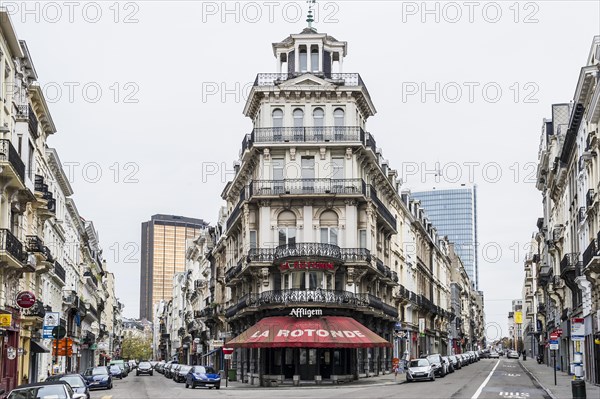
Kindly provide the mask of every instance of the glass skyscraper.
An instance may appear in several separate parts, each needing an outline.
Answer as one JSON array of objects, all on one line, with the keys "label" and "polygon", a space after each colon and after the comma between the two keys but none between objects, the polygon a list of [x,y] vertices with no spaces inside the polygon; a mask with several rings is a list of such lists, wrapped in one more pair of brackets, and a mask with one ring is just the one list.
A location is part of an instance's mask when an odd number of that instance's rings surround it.
[{"label": "glass skyscraper", "polygon": [[460,256],[466,271],[474,286],[478,290],[477,213],[476,186],[445,189],[435,189],[426,191],[412,192],[411,197],[420,201],[425,210],[427,216],[440,235],[447,236],[449,240],[455,244],[456,253]]}]

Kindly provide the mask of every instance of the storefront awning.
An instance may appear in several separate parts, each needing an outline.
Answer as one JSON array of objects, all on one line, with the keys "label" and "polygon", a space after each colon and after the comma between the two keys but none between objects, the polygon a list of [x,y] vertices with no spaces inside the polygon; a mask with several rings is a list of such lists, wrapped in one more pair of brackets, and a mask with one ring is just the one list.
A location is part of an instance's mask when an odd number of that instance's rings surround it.
[{"label": "storefront awning", "polygon": [[37,341],[33,340],[30,340],[30,348],[31,352],[36,353],[49,353],[50,351],[50,349],[49,349]]},{"label": "storefront awning", "polygon": [[227,347],[273,348],[292,347],[321,348],[358,348],[392,346],[391,344],[355,320],[349,317],[329,316],[310,318],[298,318],[286,316],[280,317],[268,317],[263,319],[231,341],[226,343]]}]

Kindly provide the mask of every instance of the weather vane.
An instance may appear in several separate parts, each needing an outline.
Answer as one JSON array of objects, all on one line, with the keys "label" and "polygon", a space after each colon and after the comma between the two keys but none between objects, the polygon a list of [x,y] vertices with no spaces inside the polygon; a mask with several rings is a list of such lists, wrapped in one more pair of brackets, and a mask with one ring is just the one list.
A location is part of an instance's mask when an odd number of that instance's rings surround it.
[{"label": "weather vane", "polygon": [[306,21],[308,24],[308,26],[311,30],[312,28],[312,23],[314,22],[313,13],[313,9],[314,5],[316,2],[316,0],[307,0],[307,2],[309,5],[308,15]]}]

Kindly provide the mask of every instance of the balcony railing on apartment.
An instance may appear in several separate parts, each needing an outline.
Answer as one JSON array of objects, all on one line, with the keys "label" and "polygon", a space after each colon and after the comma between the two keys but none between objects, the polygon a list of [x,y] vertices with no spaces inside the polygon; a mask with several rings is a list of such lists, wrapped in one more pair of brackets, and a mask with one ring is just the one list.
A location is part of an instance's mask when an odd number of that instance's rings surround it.
[{"label": "balcony railing on apartment", "polygon": [[28,124],[29,130],[33,137],[36,138],[38,137],[38,124],[39,124],[34,111],[33,110],[29,104],[28,107]]},{"label": "balcony railing on apartment", "polygon": [[588,209],[591,208],[594,202],[595,193],[594,189],[589,189],[586,194],[586,205]]},{"label": "balcony railing on apartment", "polygon": [[66,274],[65,270],[61,264],[57,261],[55,261],[54,264],[54,272],[58,278],[60,278],[64,283],[66,280]]},{"label": "balcony railing on apartment", "polygon": [[44,245],[42,239],[37,236],[33,235],[29,235],[27,236],[26,237],[26,247],[27,251],[37,253],[43,253],[44,251]]},{"label": "balcony railing on apartment", "polygon": [[16,174],[17,174],[23,183],[25,180],[25,166],[18,153],[12,144],[10,140],[6,139],[0,139],[0,162],[7,162],[11,164],[15,170]]},{"label": "balcony railing on apartment", "polygon": [[98,284],[98,280],[97,279],[91,271],[86,271],[85,273],[84,271],[84,276],[90,278],[90,279],[97,288]]},{"label": "balcony railing on apartment", "polygon": [[370,262],[371,260],[371,255],[369,250],[365,248],[341,248],[341,258],[346,262],[357,262],[361,261]]},{"label": "balcony railing on apartment", "polygon": [[233,225],[241,214],[241,205],[242,204],[238,203],[233,210],[229,216],[226,223],[226,229],[229,230]]},{"label": "balcony railing on apartment", "polygon": [[553,273],[553,271],[551,267],[547,265],[545,265],[540,268],[540,271],[538,277],[538,281],[541,286],[545,286],[549,283]]},{"label": "balcony railing on apartment", "polygon": [[248,256],[247,258],[249,262],[271,262],[274,260],[275,248],[251,248],[248,252]]},{"label": "balcony railing on apartment", "polygon": [[334,73],[312,72],[284,72],[282,73],[258,73],[253,86],[270,86],[277,85],[288,80],[304,75],[313,75],[338,84],[342,84],[348,86],[363,86],[367,90],[362,79],[358,73]]},{"label": "balcony railing on apartment", "polygon": [[238,262],[238,264],[231,267],[226,271],[225,276],[225,281],[227,282],[231,280],[241,272],[243,264],[242,262]]},{"label": "balcony railing on apartment", "polygon": [[598,241],[595,239],[593,239],[586,249],[583,254],[583,260],[582,265],[584,269],[592,262],[593,258],[599,255],[600,255],[598,245]]},{"label": "balcony railing on apartment", "polygon": [[563,278],[566,273],[575,272],[577,267],[579,263],[579,253],[567,253],[563,258],[560,263],[560,273]]},{"label": "balcony railing on apartment", "polygon": [[314,243],[298,243],[294,244],[282,245],[275,248],[274,260],[277,260],[295,257],[320,257],[336,259],[342,260],[340,247],[332,244]]},{"label": "balcony railing on apartment", "polygon": [[17,260],[21,262],[23,258],[23,246],[21,242],[14,236],[10,230],[6,229],[0,229],[0,250],[5,251]]},{"label": "balcony railing on apartment", "polygon": [[338,179],[316,178],[310,179],[295,179],[273,180],[253,180],[251,187],[251,196],[272,196],[289,194],[290,195],[338,194],[342,194],[346,195],[359,194],[365,195],[366,185],[362,179]]},{"label": "balcony railing on apartment", "polygon": [[370,197],[377,207],[379,212],[385,221],[395,230],[397,230],[397,220],[388,209],[382,202],[378,197],[375,189],[371,184],[369,188],[370,193]]},{"label": "balcony railing on apartment", "polygon": [[240,311],[250,306],[255,307],[276,305],[278,307],[291,305],[308,304],[333,305],[352,308],[363,307],[370,307],[377,310],[380,310],[390,317],[398,317],[398,312],[396,308],[383,302],[381,299],[371,294],[364,293],[358,294],[346,291],[329,290],[321,289],[308,290],[296,289],[288,289],[286,290],[278,290],[268,291],[257,294],[246,294],[234,305],[227,309],[225,313],[226,318],[232,317]]},{"label": "balcony railing on apartment", "polygon": [[251,134],[251,139],[254,144],[265,143],[269,144],[284,143],[313,143],[336,142],[353,142],[364,143],[365,133],[359,126],[325,126],[323,127],[283,127],[255,128]]}]

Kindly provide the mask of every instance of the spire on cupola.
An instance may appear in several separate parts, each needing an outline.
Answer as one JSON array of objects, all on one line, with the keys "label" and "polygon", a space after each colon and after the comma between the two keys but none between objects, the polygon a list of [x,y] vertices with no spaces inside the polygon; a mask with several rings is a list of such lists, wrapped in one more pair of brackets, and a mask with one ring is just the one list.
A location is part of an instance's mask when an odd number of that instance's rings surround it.
[{"label": "spire on cupola", "polygon": [[309,29],[316,32],[316,30],[312,25],[313,21],[314,23],[313,10],[314,5],[316,2],[316,0],[307,0],[307,3],[309,3],[309,6],[308,13],[306,21],[308,24],[308,29]]}]

